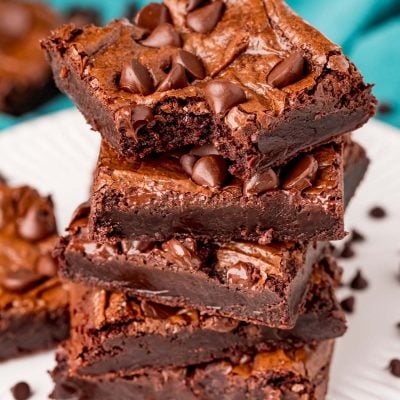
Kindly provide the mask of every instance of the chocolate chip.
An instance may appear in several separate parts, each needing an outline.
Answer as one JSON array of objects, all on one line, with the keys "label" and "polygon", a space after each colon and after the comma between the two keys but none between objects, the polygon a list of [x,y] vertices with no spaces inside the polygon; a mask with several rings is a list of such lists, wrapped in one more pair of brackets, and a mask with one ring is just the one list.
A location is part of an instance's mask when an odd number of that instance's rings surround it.
[{"label": "chocolate chip", "polygon": [[199,157],[201,157],[209,155],[219,155],[218,151],[213,144],[207,144],[206,145],[200,146],[196,146],[191,149],[189,153],[190,154]]},{"label": "chocolate chip", "polygon": [[251,286],[251,269],[245,264],[247,263],[239,262],[234,265],[226,271],[227,282],[230,284],[247,287]]},{"label": "chocolate chip", "polygon": [[29,10],[25,5],[14,2],[0,2],[0,43],[9,43],[9,42],[24,38],[31,28],[32,24],[32,17]]},{"label": "chocolate chip", "polygon": [[222,156],[214,155],[211,155],[202,157],[193,165],[192,174],[192,180],[199,185],[204,186],[212,187],[213,188],[222,186],[227,176],[227,166],[225,161]]},{"label": "chocolate chip", "polygon": [[226,80],[213,80],[208,83],[205,88],[205,95],[208,102],[216,114],[217,113],[225,113],[233,107],[246,101],[246,95],[244,91],[241,87],[236,84]]},{"label": "chocolate chip", "polygon": [[279,185],[279,179],[276,173],[270,168],[266,170],[261,172],[256,172],[244,185],[244,195],[255,195],[264,193],[268,191],[276,189]]},{"label": "chocolate chip", "polygon": [[393,112],[393,108],[391,104],[387,102],[382,102],[378,104],[378,106],[377,110],[378,114],[385,115],[391,114]]},{"label": "chocolate chip", "polygon": [[88,201],[81,203],[75,210],[72,217],[70,225],[71,225],[82,219],[87,219],[90,213],[90,202]]},{"label": "chocolate chip", "polygon": [[190,177],[192,174],[193,166],[197,160],[198,158],[195,156],[190,154],[186,154],[180,157],[180,162],[182,167],[186,174],[188,174]]},{"label": "chocolate chip", "polygon": [[185,87],[189,85],[186,74],[185,69],[181,64],[175,64],[164,80],[160,84],[157,89],[157,91],[161,92],[176,89],[180,89]]},{"label": "chocolate chip", "polygon": [[178,308],[171,307],[155,303],[148,301],[142,301],[141,304],[141,308],[143,312],[143,314],[147,317],[155,319],[166,319],[174,315],[176,315],[179,310]]},{"label": "chocolate chip", "polygon": [[364,235],[360,233],[360,232],[355,229],[353,229],[351,233],[351,241],[354,242],[361,242],[365,241],[365,239]]},{"label": "chocolate chip", "polygon": [[341,301],[340,304],[343,310],[344,311],[348,313],[352,313],[354,312],[355,304],[355,297],[353,296],[349,296]]},{"label": "chocolate chip", "polygon": [[318,162],[313,156],[309,155],[305,155],[299,160],[295,164],[290,170],[286,176],[283,183],[283,189],[296,189],[300,191],[312,186],[312,182],[316,175],[318,168]]},{"label": "chocolate chip", "polygon": [[47,277],[53,277],[57,276],[58,268],[57,262],[55,260],[51,255],[47,254],[48,255],[44,255],[40,256],[37,262],[36,267],[36,271],[39,275]]},{"label": "chocolate chip", "polygon": [[220,317],[213,316],[206,319],[203,323],[203,327],[206,329],[212,330],[221,333],[227,333],[233,331],[239,325],[239,321],[230,318]]},{"label": "chocolate chip", "polygon": [[270,72],[267,78],[267,81],[270,85],[280,89],[296,82],[303,78],[304,74],[305,66],[305,60],[303,56],[298,52],[293,52],[290,56],[283,60],[278,63]]},{"label": "chocolate chip", "polygon": [[152,31],[158,26],[163,23],[170,23],[172,22],[170,14],[168,9],[165,5],[157,3],[150,3],[142,8],[136,15],[134,19],[134,23],[138,26],[145,29]]},{"label": "chocolate chip", "polygon": [[153,249],[155,244],[155,242],[151,240],[132,240],[134,241],[130,242],[130,246],[129,251],[132,251],[140,253],[144,253],[149,251]]},{"label": "chocolate chip", "polygon": [[154,85],[153,80],[151,76],[146,67],[136,60],[132,60],[124,64],[122,70],[119,84],[122,89],[129,92],[143,95],[147,95],[151,94],[154,90]]},{"label": "chocolate chip", "polygon": [[4,274],[1,279],[0,284],[4,289],[13,292],[23,292],[28,290],[34,286],[42,280],[43,276],[29,269],[21,268],[15,271],[9,271]]},{"label": "chocolate chip", "polygon": [[340,254],[339,255],[340,258],[347,258],[345,259],[351,258],[355,256],[355,253],[352,247],[352,243],[351,241],[347,241],[344,245],[342,250]]},{"label": "chocolate chip", "polygon": [[142,105],[138,105],[132,110],[131,119],[131,123],[130,130],[126,131],[126,135],[129,137],[133,136],[136,140],[138,131],[148,123],[153,120],[154,117],[152,108]]},{"label": "chocolate chip", "polygon": [[40,204],[33,204],[28,210],[25,215],[17,220],[18,233],[23,238],[27,240],[34,241],[42,240],[56,232],[56,224],[51,202],[43,202]]},{"label": "chocolate chip", "polygon": [[199,7],[205,0],[188,0],[186,6],[186,11],[190,12],[191,11]]},{"label": "chocolate chip", "polygon": [[363,290],[367,288],[368,286],[368,282],[366,278],[362,275],[361,270],[357,270],[357,271],[354,277],[351,281],[350,283],[350,287],[355,290]]},{"label": "chocolate chip", "polygon": [[220,0],[216,0],[210,4],[203,7],[195,10],[188,13],[186,21],[188,27],[194,31],[200,33],[208,33],[212,31],[218,23],[222,16],[225,7],[224,2]]},{"label": "chocolate chip", "polygon": [[182,243],[176,239],[172,239],[162,244],[162,249],[164,250],[166,259],[170,262],[177,265],[181,266],[186,269],[198,269],[201,265],[201,260],[197,257],[196,250],[193,246],[187,246]]},{"label": "chocolate chip", "polygon": [[400,360],[398,359],[392,359],[389,364],[389,370],[392,375],[396,377],[400,378]]},{"label": "chocolate chip", "polygon": [[145,39],[141,41],[141,44],[148,47],[159,48],[168,46],[175,47],[181,47],[182,41],[180,36],[172,25],[168,23],[162,23],[156,27],[150,35]]},{"label": "chocolate chip", "polygon": [[91,8],[74,7],[69,10],[66,17],[69,23],[73,23],[76,27],[80,28],[88,24],[92,24],[99,25],[101,24],[101,16],[98,10]]},{"label": "chocolate chip", "polygon": [[10,390],[15,400],[25,400],[29,399],[32,395],[31,389],[28,383],[21,381],[14,385]]},{"label": "chocolate chip", "polygon": [[174,59],[175,63],[181,64],[185,68],[191,78],[195,79],[203,79],[206,75],[204,66],[201,60],[195,55],[189,52],[184,50],[180,50]]},{"label": "chocolate chip", "polygon": [[370,217],[374,218],[379,219],[386,217],[386,212],[383,208],[379,206],[374,206],[376,207],[371,208],[369,212]]}]

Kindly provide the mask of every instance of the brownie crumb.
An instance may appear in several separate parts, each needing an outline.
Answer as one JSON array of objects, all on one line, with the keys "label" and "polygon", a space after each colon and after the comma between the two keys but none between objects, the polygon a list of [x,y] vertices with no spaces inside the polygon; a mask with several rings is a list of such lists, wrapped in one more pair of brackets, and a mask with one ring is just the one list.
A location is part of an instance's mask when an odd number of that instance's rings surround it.
[{"label": "brownie crumb", "polygon": [[393,107],[390,103],[386,102],[380,102],[377,109],[378,114],[383,115],[387,115],[392,113],[393,111]]},{"label": "brownie crumb", "polygon": [[362,242],[365,241],[365,236],[358,231],[359,230],[353,229],[351,233],[351,241],[354,243],[358,242]]},{"label": "brownie crumb", "polygon": [[11,388],[11,392],[15,400],[26,400],[30,398],[32,394],[31,389],[28,383],[22,381],[17,383]]},{"label": "brownie crumb", "polygon": [[342,300],[340,304],[344,312],[345,311],[347,313],[352,313],[354,312],[355,302],[355,298],[354,296],[350,296]]},{"label": "brownie crumb", "polygon": [[350,287],[355,290],[363,290],[367,288],[368,287],[368,283],[367,279],[363,276],[361,270],[357,270],[357,271],[354,277],[351,281],[350,283]]},{"label": "brownie crumb", "polygon": [[400,378],[400,360],[398,359],[392,359],[389,364],[389,369],[391,374],[396,377]]},{"label": "brownie crumb", "polygon": [[340,254],[339,255],[340,258],[351,258],[355,256],[355,253],[352,247],[352,243],[351,241],[347,241],[344,245],[344,246]]},{"label": "brownie crumb", "polygon": [[374,206],[376,207],[371,208],[369,212],[370,217],[378,219],[384,218],[386,215],[386,210],[379,206]]}]

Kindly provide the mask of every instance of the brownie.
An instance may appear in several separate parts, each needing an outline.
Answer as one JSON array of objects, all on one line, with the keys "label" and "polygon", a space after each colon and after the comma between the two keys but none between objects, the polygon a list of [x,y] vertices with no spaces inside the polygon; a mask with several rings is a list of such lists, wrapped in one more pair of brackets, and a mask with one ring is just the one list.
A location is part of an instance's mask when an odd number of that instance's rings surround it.
[{"label": "brownie", "polygon": [[292,12],[282,0],[219,0],[207,5],[197,2],[187,9],[185,0],[167,0],[164,5],[148,5],[135,17],[133,24],[126,20],[117,20],[102,28],[92,26],[79,29],[72,25],[57,28],[42,44],[47,53],[58,87],[71,97],[93,128],[101,133],[123,158],[140,157],[192,145],[213,144],[222,156],[231,160],[230,170],[236,176],[248,178],[265,167],[283,164],[300,152],[360,127],[374,114],[375,102],[370,85],[366,85],[356,67],[343,55],[342,50]]},{"label": "brownie", "polygon": [[69,345],[70,357],[69,365],[71,370],[84,375],[95,375],[118,371],[124,374],[147,368],[160,368],[173,365],[177,367],[208,362],[214,359],[222,358],[236,351],[272,351],[278,347],[287,348],[300,347],[307,343],[334,338],[342,335],[346,329],[345,318],[335,298],[334,289],[338,283],[340,272],[332,257],[327,257],[314,269],[303,312],[299,317],[295,327],[290,330],[281,330],[258,325],[253,325],[227,318],[214,316],[194,310],[169,307],[121,294],[74,284],[70,284],[71,320],[71,340]]},{"label": "brownie", "polygon": [[48,35],[52,29],[61,24],[61,18],[48,6],[39,2],[3,0],[0,4],[0,112],[18,115],[28,112],[57,93],[51,71],[40,47],[39,40]]},{"label": "brownie", "polygon": [[39,350],[50,348],[68,337],[69,329],[68,296],[57,276],[58,265],[51,255],[57,236],[53,205],[50,198],[41,197],[36,190],[27,186],[12,188],[7,186],[5,182],[0,182],[0,360],[6,359]]},{"label": "brownie", "polygon": [[290,328],[294,326],[313,266],[320,257],[324,243],[319,244],[296,242],[276,242],[266,245],[247,242],[205,242],[189,238],[180,240],[174,239],[163,242],[157,242],[124,240],[113,245],[95,241],[89,238],[87,224],[87,215],[90,210],[86,204],[79,208],[73,218],[66,237],[61,239],[55,251],[60,263],[60,271],[63,277],[71,281],[97,286],[112,291],[121,292],[173,307],[191,308],[217,315],[282,328]]},{"label": "brownie", "polygon": [[[251,190],[251,186],[236,178],[229,177],[221,188],[212,188],[196,183],[185,171],[181,155],[171,154],[135,162],[118,160],[114,151],[103,142],[92,188],[90,230],[98,241],[115,241],[123,239],[164,240],[175,238],[193,237],[218,241],[241,240],[267,243],[273,240],[334,240],[344,237],[343,214],[343,160],[341,143],[330,143],[303,154],[282,168],[270,169],[271,175],[262,177],[252,188],[267,188],[259,194]],[[202,176],[216,169],[212,167],[202,169]],[[198,162],[210,157],[204,155]]]},{"label": "brownie", "polygon": [[50,398],[61,400],[66,399],[86,400],[90,399],[103,400],[112,398],[130,400],[159,400],[192,400],[196,399],[207,400],[239,400],[243,399],[262,400],[268,399],[315,400],[324,400],[327,389],[329,369],[333,347],[333,339],[308,345],[302,348],[289,350],[281,348],[269,352],[235,353],[221,359],[217,359],[209,363],[188,366],[183,368],[171,367],[160,369],[150,368],[140,373],[124,375],[117,372],[95,377],[73,373],[69,368],[70,359],[69,350],[70,341],[57,353],[57,365],[52,374],[56,386]]}]

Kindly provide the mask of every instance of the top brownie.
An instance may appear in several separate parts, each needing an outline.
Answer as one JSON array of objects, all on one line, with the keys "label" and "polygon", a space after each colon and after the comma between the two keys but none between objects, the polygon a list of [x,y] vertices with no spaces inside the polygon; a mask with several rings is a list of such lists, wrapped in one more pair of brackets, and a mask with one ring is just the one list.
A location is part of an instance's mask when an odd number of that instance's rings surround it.
[{"label": "top brownie", "polygon": [[140,157],[188,146],[213,144],[221,156],[230,160],[230,173],[247,179],[259,168],[282,164],[300,152],[359,127],[373,115],[375,102],[370,86],[365,84],[360,74],[338,47],[292,12],[281,0],[204,1],[166,0],[164,4],[150,3],[135,16],[133,24],[126,20],[117,20],[102,28],[91,25],[79,30],[73,25],[63,26],[42,42],[52,66],[57,85],[74,100],[88,121],[123,158]]}]

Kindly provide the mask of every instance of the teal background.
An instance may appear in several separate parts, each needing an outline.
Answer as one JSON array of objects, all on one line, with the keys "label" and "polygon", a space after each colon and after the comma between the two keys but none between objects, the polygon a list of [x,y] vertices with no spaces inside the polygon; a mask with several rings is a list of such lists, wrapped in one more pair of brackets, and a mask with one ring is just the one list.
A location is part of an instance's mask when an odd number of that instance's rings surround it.
[{"label": "teal background", "polygon": [[[377,117],[400,128],[400,0],[287,0],[290,5],[303,17],[323,32],[331,39],[343,46],[344,50],[358,66],[364,75],[367,81],[375,83],[374,92],[380,102],[389,103],[392,109],[390,113]],[[61,11],[73,6],[101,8],[104,22],[124,15],[129,5],[135,4],[138,8],[149,2],[145,0],[46,0]],[[0,114],[0,129],[33,117],[72,106],[71,102],[63,96],[59,96],[32,113],[19,118],[10,117]]]}]

